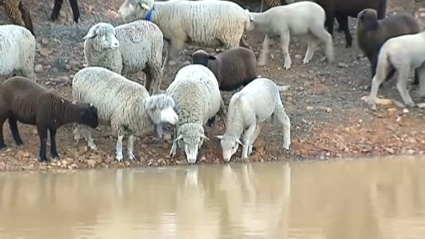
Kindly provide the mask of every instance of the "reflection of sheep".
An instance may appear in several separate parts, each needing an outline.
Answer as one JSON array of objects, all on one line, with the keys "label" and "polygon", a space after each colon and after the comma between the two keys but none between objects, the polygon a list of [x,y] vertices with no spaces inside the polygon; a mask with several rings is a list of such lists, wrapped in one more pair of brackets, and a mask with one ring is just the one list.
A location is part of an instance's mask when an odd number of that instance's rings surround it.
[{"label": "reflection of sheep", "polygon": [[378,19],[382,19],[385,18],[386,10],[386,6],[387,0],[347,0],[343,1],[335,0],[313,0],[317,3],[322,7],[323,7],[326,13],[326,20],[325,25],[329,33],[333,36],[334,18],[336,18],[339,24],[339,31],[344,31],[345,35],[346,43],[346,47],[352,47],[352,36],[351,36],[348,24],[348,16],[356,18],[361,10],[368,8],[375,9],[378,13]]},{"label": "reflection of sheep", "polygon": [[[372,77],[375,75],[378,55],[380,48],[388,39],[402,35],[409,34],[414,34],[419,32],[419,26],[415,18],[404,14],[390,16],[381,20],[378,19],[376,10],[370,9],[365,9],[358,14],[357,21],[357,30],[356,34],[359,47],[367,57],[371,64]],[[388,76],[387,79],[391,78],[394,74],[396,70],[392,70]]]},{"label": "reflection of sheep", "polygon": [[35,38],[30,31],[25,28],[21,26],[13,25],[1,25],[0,28],[0,75],[7,77],[13,74],[17,74],[19,71],[25,76],[34,80],[36,80],[36,76],[34,70],[34,65],[36,50],[36,42]]},{"label": "reflection of sheep", "polygon": [[[88,66],[101,66],[106,68],[119,74],[126,75],[142,71],[145,73],[146,77],[145,85],[147,90],[151,93],[155,93],[159,92],[160,86],[162,81],[163,69],[161,66],[162,62],[163,36],[159,28],[154,24],[148,21],[140,20],[115,27],[108,23],[99,23],[91,27],[85,37],[84,51],[86,62]],[[155,83],[152,88],[152,81]]]},{"label": "reflection of sheep", "polygon": [[[55,0],[54,6],[51,14],[50,19],[53,23],[58,18],[61,8],[63,1],[64,0]],[[80,15],[78,4],[78,1],[76,0],[69,0],[70,5],[73,13],[73,18],[74,22],[78,23],[78,22]]]},{"label": "reflection of sheep", "polygon": [[[161,128],[162,123],[176,124],[178,120],[177,115],[173,109],[174,105],[174,101],[170,97],[163,94],[159,94],[151,96],[143,86],[103,67],[87,67],[76,73],[73,79],[72,86],[72,92],[74,100],[91,103],[98,109],[99,120],[101,124],[110,124],[113,131],[118,137],[116,145],[116,158],[119,162],[123,159],[122,150],[122,141],[125,134],[129,134],[127,149],[129,159],[134,160],[133,147],[134,133],[138,132],[142,134],[150,132],[154,129],[158,132]],[[75,139],[79,140],[82,133],[91,150],[97,148],[93,141],[90,131],[87,131],[84,126],[78,125],[75,131]]]},{"label": "reflection of sheep", "polygon": [[185,43],[209,46],[223,46],[227,48],[232,48],[240,45],[245,47],[249,47],[243,37],[243,33],[249,26],[249,19],[243,8],[235,3],[228,1],[174,1],[154,2],[154,0],[126,0],[119,9],[119,13],[123,19],[127,19],[132,16],[141,19],[149,20],[156,24],[160,28],[166,39],[171,41],[169,52],[169,56],[177,61],[176,55],[183,47]]},{"label": "reflection of sheep", "polygon": [[236,48],[229,49],[216,55],[211,55],[203,50],[198,50],[192,54],[192,64],[200,64],[208,67],[215,75],[219,85],[220,90],[227,91],[235,90],[242,86],[245,86],[257,77],[256,68],[257,62],[255,54],[252,50],[242,47],[234,47]]},{"label": "reflection of sheep", "polygon": [[0,125],[1,129],[0,138],[0,148],[6,147],[3,137],[3,125],[7,118],[14,140],[17,145],[22,145],[23,143],[18,130],[17,121],[25,124],[36,125],[40,140],[40,144],[39,161],[47,161],[46,152],[47,135],[49,130],[51,142],[51,153],[53,158],[59,158],[57,151],[55,138],[57,129],[63,125],[75,122],[97,128],[98,124],[97,109],[90,104],[72,102],[64,98],[57,92],[46,88],[24,77],[17,76],[8,79],[1,85],[0,94]]},{"label": "reflection of sheep", "polygon": [[33,28],[32,20],[30,14],[30,12],[24,4],[19,0],[0,0],[0,5],[4,5],[6,13],[11,18],[13,23],[18,25],[22,25],[22,21],[23,21],[26,27],[31,33],[31,34],[35,36],[35,34]]},{"label": "reflection of sheep", "polygon": [[210,126],[214,124],[215,117],[219,110],[224,114],[224,103],[221,97],[217,80],[214,75],[207,67],[200,65],[189,65],[180,69],[177,73],[174,80],[169,86],[165,92],[174,99],[176,105],[175,109],[179,116],[179,123],[170,154],[174,157],[178,146],[184,149],[188,163],[195,163],[197,159],[198,149],[202,146],[204,139],[208,139],[205,135],[203,125],[210,121]]},{"label": "reflection of sheep", "polygon": [[334,59],[332,37],[324,28],[325,16],[325,11],[317,3],[306,1],[302,1],[283,6],[274,7],[262,13],[249,12],[251,23],[249,30],[255,29],[266,34],[260,56],[258,62],[260,66],[265,65],[267,61],[267,55],[269,47],[269,36],[278,35],[281,40],[281,45],[284,57],[284,68],[288,70],[291,66],[291,59],[288,51],[290,39],[290,35],[303,36],[303,39],[308,45],[305,57],[303,61],[304,64],[308,63],[312,58],[316,49],[319,38],[326,43],[326,57],[331,61]]},{"label": "reflection of sheep", "polygon": [[[272,80],[265,78],[257,78],[238,92],[233,95],[230,101],[227,116],[226,132],[222,136],[215,136],[220,139],[223,155],[223,160],[228,162],[233,154],[237,151],[239,144],[243,146],[242,153],[242,158],[247,158],[251,153],[254,142],[261,130],[261,124],[270,117],[279,119],[283,126],[283,139],[284,141],[283,148],[289,151],[290,141],[290,120],[284,109],[279,92],[287,90],[289,86],[277,86]],[[243,143],[239,140],[243,133]]]},{"label": "reflection of sheep", "polygon": [[368,100],[367,100],[372,109],[376,110],[376,98],[378,89],[380,85],[385,79],[392,68],[398,71],[398,75],[397,88],[404,102],[407,106],[414,107],[415,105],[410,96],[406,88],[407,82],[411,69],[417,69],[417,72],[419,80],[419,93],[421,97],[425,97],[425,32],[419,32],[421,33],[404,35],[392,38],[386,41],[379,51],[378,62],[375,75],[372,80],[372,85],[370,94]]}]

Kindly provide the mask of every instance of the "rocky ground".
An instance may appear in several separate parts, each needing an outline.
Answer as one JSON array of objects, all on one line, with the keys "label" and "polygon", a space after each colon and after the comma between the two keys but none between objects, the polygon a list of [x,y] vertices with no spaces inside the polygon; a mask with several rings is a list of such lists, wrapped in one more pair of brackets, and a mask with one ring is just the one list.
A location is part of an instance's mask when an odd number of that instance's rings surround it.
[{"label": "rocky ground", "polygon": [[[296,39],[291,39],[290,52],[293,62],[291,70],[283,70],[283,59],[280,47],[276,42],[272,42],[268,66],[258,68],[260,75],[272,78],[279,84],[291,84],[291,89],[282,96],[292,124],[292,143],[290,152],[283,152],[282,147],[282,126],[266,124],[256,143],[256,150],[247,161],[263,161],[313,159],[324,160],[335,157],[349,157],[376,156],[402,154],[423,154],[425,150],[425,110],[419,108],[407,109],[400,103],[401,99],[396,89],[394,80],[387,82],[379,93],[380,97],[390,99],[386,105],[379,105],[376,113],[370,110],[361,98],[369,93],[366,88],[370,80],[369,64],[355,44],[352,48],[345,48],[345,41],[342,33],[335,32],[334,42],[336,61],[330,64],[322,61],[323,53],[323,43],[309,64],[305,65],[301,63],[307,46]],[[80,24],[72,24],[72,15],[68,2],[64,1],[60,19],[54,25],[47,20],[54,2],[23,0],[31,10],[38,42],[35,68],[39,81],[47,87],[51,87],[71,98],[71,81],[73,74],[83,67],[84,62],[82,37],[86,34],[89,27],[100,20],[115,24],[122,23],[115,12],[123,0],[88,0],[80,2],[82,17]],[[140,159],[139,163],[128,162],[118,163],[113,160],[116,138],[111,135],[109,126],[94,133],[95,141],[101,150],[95,152],[89,151],[83,142],[74,142],[72,134],[72,125],[66,126],[60,129],[57,136],[58,148],[61,159],[50,163],[37,163],[39,140],[34,126],[19,124],[20,130],[25,146],[15,147],[7,122],[4,127],[6,144],[10,147],[0,152],[0,171],[60,168],[96,168],[173,165],[187,163],[182,152],[172,160],[168,155],[171,146],[169,137],[164,142],[156,139],[151,135],[137,138],[135,145],[135,153]],[[211,141],[204,144],[199,156],[199,163],[222,163],[219,141],[213,136],[224,132],[223,124],[220,120],[216,129],[205,128]],[[423,27],[422,11],[425,4],[411,0],[389,0],[388,13],[405,13],[417,16]],[[259,53],[263,36],[252,32],[247,35],[247,42]],[[166,88],[178,69],[171,67],[166,70],[162,90]],[[181,59],[188,60],[195,47],[182,51]],[[145,76],[141,73],[129,78],[142,83]],[[4,12],[1,8],[1,24],[10,23]],[[421,102],[417,95],[417,90],[412,88],[411,93],[415,102]],[[258,11],[258,4],[244,5],[252,11]],[[241,162],[240,150],[232,161]],[[223,93],[227,102],[231,98],[231,93]],[[351,19],[352,33],[355,20]]]}]

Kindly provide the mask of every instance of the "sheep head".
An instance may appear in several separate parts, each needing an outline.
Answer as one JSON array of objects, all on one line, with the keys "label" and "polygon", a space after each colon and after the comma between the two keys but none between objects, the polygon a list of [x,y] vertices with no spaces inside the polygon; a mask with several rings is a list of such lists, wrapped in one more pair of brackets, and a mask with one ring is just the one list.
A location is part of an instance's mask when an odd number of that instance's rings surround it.
[{"label": "sheep head", "polygon": [[208,67],[208,61],[211,60],[216,60],[216,57],[207,53],[206,51],[202,50],[196,50],[192,55],[192,64],[199,64]]},{"label": "sheep head", "polygon": [[111,24],[107,23],[99,23],[95,25],[94,25],[90,28],[88,32],[83,38],[86,41],[91,41],[93,45],[96,50],[101,51],[108,49],[114,50],[118,49],[120,45],[118,40],[116,37],[116,33],[115,29]]},{"label": "sheep head", "polygon": [[91,104],[83,103],[76,103],[72,103],[79,106],[79,107],[77,123],[87,125],[93,128],[97,127],[99,123],[98,116],[98,111],[96,107]]},{"label": "sheep head", "polygon": [[222,148],[223,158],[223,159],[225,162],[229,162],[232,156],[237,150],[239,146],[240,145],[244,146],[238,137],[228,135],[224,134],[226,135],[220,135],[216,136],[219,140],[220,138],[220,144]]},{"label": "sheep head", "polygon": [[378,22],[378,18],[377,11],[373,9],[368,8],[363,10],[358,14],[357,19],[357,29],[362,29],[366,31],[372,31],[377,29],[379,24]]},{"label": "sheep head", "polygon": [[154,0],[126,0],[120,7],[118,11],[119,14],[125,22],[129,21],[131,17],[135,17],[136,19],[140,19],[145,18],[145,17],[150,10],[152,10],[154,4]]},{"label": "sheep head", "polygon": [[158,94],[149,97],[145,102],[144,106],[150,118],[156,127],[162,124],[167,123],[174,125],[178,123],[179,119],[174,109],[175,104],[173,99],[169,96],[164,94]]},{"label": "sheep head", "polygon": [[197,158],[198,150],[203,144],[204,140],[209,140],[204,133],[204,129],[201,124],[197,123],[187,123],[180,126],[177,131],[177,137],[174,141],[178,144],[180,148],[184,148],[185,153],[187,161],[192,164],[196,162]]}]

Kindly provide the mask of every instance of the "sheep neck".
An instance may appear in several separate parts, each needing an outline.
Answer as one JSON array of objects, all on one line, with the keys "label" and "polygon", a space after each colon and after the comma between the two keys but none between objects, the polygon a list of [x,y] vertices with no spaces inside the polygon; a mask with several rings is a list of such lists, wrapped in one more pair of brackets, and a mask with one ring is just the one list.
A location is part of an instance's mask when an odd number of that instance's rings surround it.
[{"label": "sheep neck", "polygon": [[57,104],[55,108],[57,109],[53,111],[53,117],[58,128],[63,125],[75,122],[77,122],[79,116],[80,106],[66,99],[60,98],[58,98]]},{"label": "sheep neck", "polygon": [[[140,99],[141,104],[134,103],[130,108],[130,110],[127,115],[133,115],[137,117],[133,119],[128,122],[129,129],[134,132],[142,130],[142,131],[138,133],[145,133],[154,129],[155,124],[153,120],[149,115],[146,109],[145,104],[143,99]],[[137,100],[133,102],[138,102]]]},{"label": "sheep neck", "polygon": [[253,22],[255,25],[255,29],[258,31],[263,32],[267,32],[269,27],[268,19],[266,13],[260,13],[250,12],[250,13],[253,18]]},{"label": "sheep neck", "polygon": [[243,115],[239,106],[235,105],[234,106],[230,108],[230,105],[229,108],[228,117],[226,129],[227,129],[225,134],[235,137],[239,139],[243,132],[244,128],[244,122]]}]

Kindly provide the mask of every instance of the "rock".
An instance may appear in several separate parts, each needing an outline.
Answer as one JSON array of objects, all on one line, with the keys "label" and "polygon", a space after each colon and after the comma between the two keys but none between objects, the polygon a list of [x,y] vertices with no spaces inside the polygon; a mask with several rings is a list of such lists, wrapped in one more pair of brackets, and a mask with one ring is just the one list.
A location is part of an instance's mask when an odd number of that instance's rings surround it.
[{"label": "rock", "polygon": [[6,164],[4,162],[0,162],[0,170],[5,170],[6,168]]},{"label": "rock", "polygon": [[49,42],[49,40],[47,38],[43,37],[41,41],[43,45],[47,45]]},{"label": "rock", "polygon": [[106,17],[108,17],[108,18],[113,20],[114,19],[119,19],[120,17],[118,13],[114,11],[108,9],[106,12]]},{"label": "rock", "polygon": [[406,107],[405,109],[404,107],[403,112],[405,114],[409,113],[409,111]]},{"label": "rock", "polygon": [[53,53],[53,51],[48,49],[41,49],[40,51],[40,55],[47,58],[47,57]]},{"label": "rock", "polygon": [[344,63],[340,62],[338,62],[337,65],[338,67],[343,68],[349,67],[348,66],[348,65]]},{"label": "rock", "polygon": [[306,109],[307,110],[311,111],[312,110],[315,108],[312,106],[307,106]]},{"label": "rock", "polygon": [[111,156],[107,156],[106,160],[105,158],[105,163],[108,164],[109,164],[114,161],[113,157]]},{"label": "rock", "polygon": [[74,169],[77,169],[79,167],[75,164],[71,164],[70,166]]},{"label": "rock", "polygon": [[93,167],[96,165],[96,161],[92,159],[89,159],[87,162],[88,166]]},{"label": "rock", "polygon": [[41,64],[37,64],[34,69],[35,73],[39,73],[43,72],[43,66]]},{"label": "rock", "polygon": [[165,134],[163,137],[164,140],[166,141],[170,141],[171,139],[171,134]]}]

